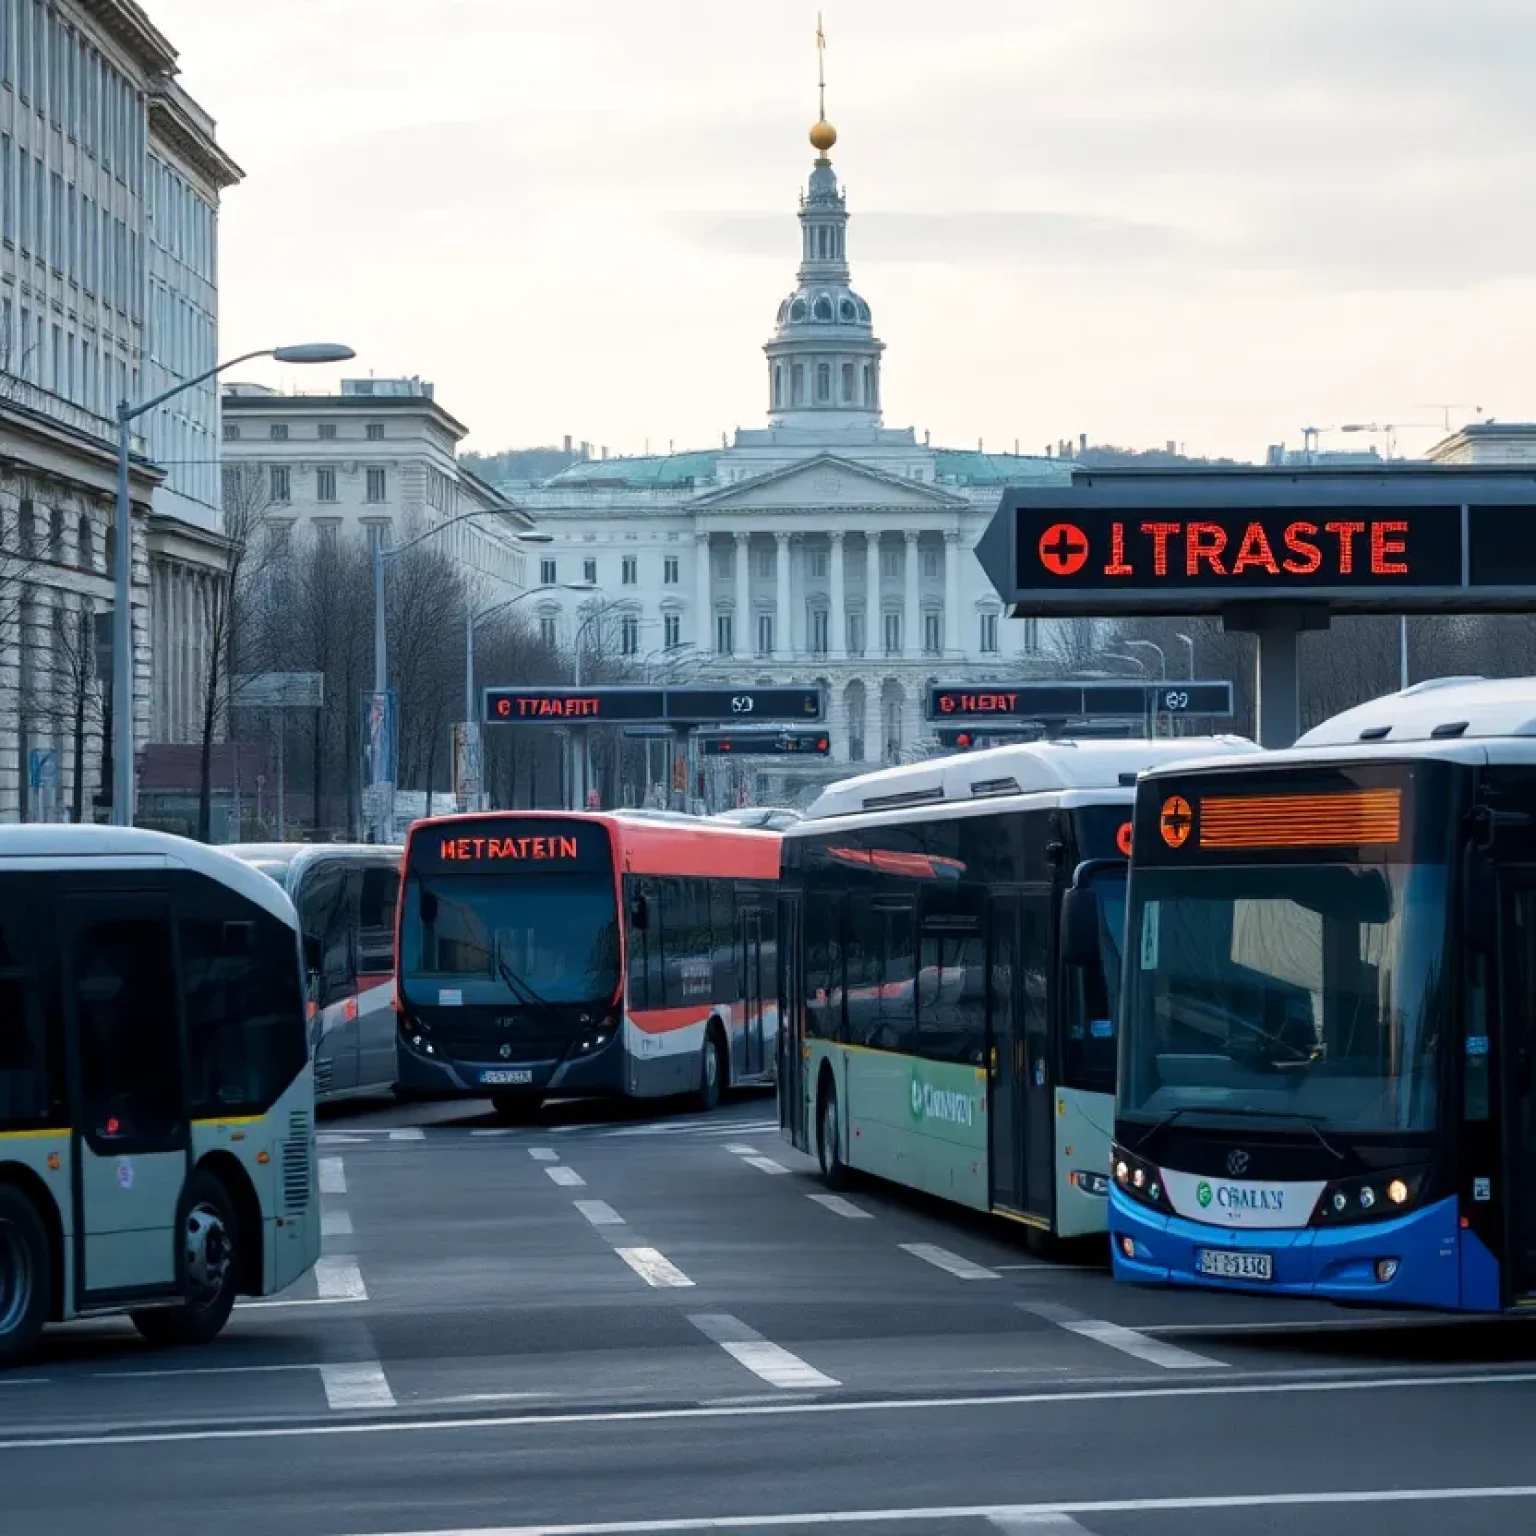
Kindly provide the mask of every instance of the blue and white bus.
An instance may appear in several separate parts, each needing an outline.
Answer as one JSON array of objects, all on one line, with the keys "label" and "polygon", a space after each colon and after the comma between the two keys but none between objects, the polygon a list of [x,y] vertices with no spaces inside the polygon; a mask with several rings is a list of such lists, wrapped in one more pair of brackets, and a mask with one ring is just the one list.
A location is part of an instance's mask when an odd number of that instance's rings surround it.
[{"label": "blue and white bus", "polygon": [[1347,1302],[1491,1312],[1536,1305],[1536,679],[1430,682],[1336,716],[1281,753],[1153,767],[1138,784],[1123,973],[1120,1055],[1109,1215],[1113,1266],[1119,1280],[1318,1296]]}]

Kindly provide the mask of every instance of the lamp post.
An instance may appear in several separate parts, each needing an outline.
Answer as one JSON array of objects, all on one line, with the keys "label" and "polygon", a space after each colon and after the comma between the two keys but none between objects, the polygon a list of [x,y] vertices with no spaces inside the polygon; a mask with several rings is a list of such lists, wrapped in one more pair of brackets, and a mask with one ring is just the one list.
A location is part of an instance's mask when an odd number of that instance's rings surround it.
[{"label": "lamp post", "polygon": [[136,405],[121,399],[115,410],[119,438],[114,532],[116,547],[114,578],[113,647],[112,657],[113,747],[112,824],[129,827],[133,826],[134,772],[133,647],[131,606],[132,544],[130,471],[132,422],[180,394],[210,380],[228,368],[253,359],[267,357],[288,364],[324,364],[348,361],[357,355],[349,346],[332,343],[310,343],[259,349],[228,359]]},{"label": "lamp post", "polygon": [[1161,678],[1166,681],[1167,677],[1167,666],[1165,653],[1160,645],[1149,640],[1141,639],[1129,639],[1125,642],[1128,647],[1139,647],[1150,648],[1158,654],[1160,660]]},{"label": "lamp post", "polygon": [[1195,639],[1188,634],[1180,633],[1176,636],[1188,649],[1188,678],[1192,681],[1195,676]]}]

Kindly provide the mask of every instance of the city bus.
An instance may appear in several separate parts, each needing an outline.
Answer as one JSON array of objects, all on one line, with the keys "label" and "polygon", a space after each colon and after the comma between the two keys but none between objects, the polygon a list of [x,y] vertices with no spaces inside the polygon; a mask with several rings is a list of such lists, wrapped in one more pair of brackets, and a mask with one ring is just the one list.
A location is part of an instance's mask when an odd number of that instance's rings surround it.
[{"label": "city bus", "polygon": [[395,1085],[396,1051],[392,989],[394,965],[395,912],[401,881],[402,847],[376,844],[230,844],[224,849],[278,882],[296,906],[303,934],[315,941],[318,962],[306,977],[317,1103],[391,1094]]},{"label": "city bus", "polygon": [[1110,1211],[1112,1264],[1120,1280],[1332,1298],[1340,1302],[1489,1312],[1536,1304],[1536,680],[1429,682],[1349,711],[1307,733],[1293,748],[1246,761],[1173,764],[1149,772],[1138,792],[1122,992],[1120,1073]]},{"label": "city bus", "polygon": [[413,825],[407,838],[397,940],[397,1079],[402,1092],[489,1099],[505,1119],[525,1118],[548,1096],[690,1096],[702,1109],[713,1109],[727,1088],[775,1081],[777,1019],[773,997],[776,951],[774,892],[779,860],[779,835],[695,819],[671,821],[614,813],[502,812],[426,819]]},{"label": "city bus", "polygon": [[47,1322],[125,1310],[146,1339],[169,1343],[206,1343],[220,1332],[238,1295],[282,1291],[314,1266],[321,1243],[316,1191],[313,1080],[307,1048],[300,938],[294,908],[278,886],[243,862],[196,842],[143,830],[74,825],[0,827],[0,1368],[27,1358]]},{"label": "city bus", "polygon": [[[871,1174],[1022,1223],[1033,1247],[1104,1230],[1115,1071],[1114,994],[1135,778],[1146,766],[1192,750],[1183,742],[1059,740],[1015,744],[874,772],[833,785],[784,836],[780,899],[780,1119],[784,1138],[817,1158],[827,1182],[839,1185],[851,1170]],[[1198,746],[1227,753],[1258,750],[1238,738],[1205,738]]]}]

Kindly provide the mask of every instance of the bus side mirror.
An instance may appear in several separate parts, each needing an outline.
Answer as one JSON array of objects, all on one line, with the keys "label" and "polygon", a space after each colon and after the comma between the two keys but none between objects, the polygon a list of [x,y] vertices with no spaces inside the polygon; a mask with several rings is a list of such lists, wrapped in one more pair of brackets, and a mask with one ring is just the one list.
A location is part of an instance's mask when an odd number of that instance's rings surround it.
[{"label": "bus side mirror", "polygon": [[323,960],[323,952],[320,937],[311,933],[305,933],[302,940],[304,965],[307,976],[312,977],[320,972]]},{"label": "bus side mirror", "polygon": [[1096,892],[1090,887],[1071,887],[1064,893],[1061,914],[1061,951],[1067,963],[1080,968],[1090,968],[1098,963],[1100,956],[1099,904]]},{"label": "bus side mirror", "polygon": [[642,894],[637,894],[632,899],[630,905],[630,921],[632,929],[637,932],[646,932],[649,925],[649,908],[647,898]]}]

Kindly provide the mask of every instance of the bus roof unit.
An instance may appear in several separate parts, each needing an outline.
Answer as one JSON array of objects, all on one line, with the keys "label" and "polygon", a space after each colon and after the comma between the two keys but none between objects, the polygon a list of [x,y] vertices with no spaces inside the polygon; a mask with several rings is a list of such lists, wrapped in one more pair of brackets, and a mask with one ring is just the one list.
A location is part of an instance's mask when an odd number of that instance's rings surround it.
[{"label": "bus roof unit", "polygon": [[805,813],[803,822],[785,832],[790,836],[826,819],[928,804],[955,803],[999,796],[1075,790],[1131,788],[1141,771],[1198,753],[1257,753],[1260,749],[1245,737],[1225,736],[1155,740],[1055,740],[1020,743],[889,768],[851,778],[828,787]]},{"label": "bus roof unit", "polygon": [[1295,744],[1298,749],[1325,746],[1342,746],[1536,736],[1536,678],[1486,679],[1477,676],[1433,679],[1344,711],[1304,733]]}]

